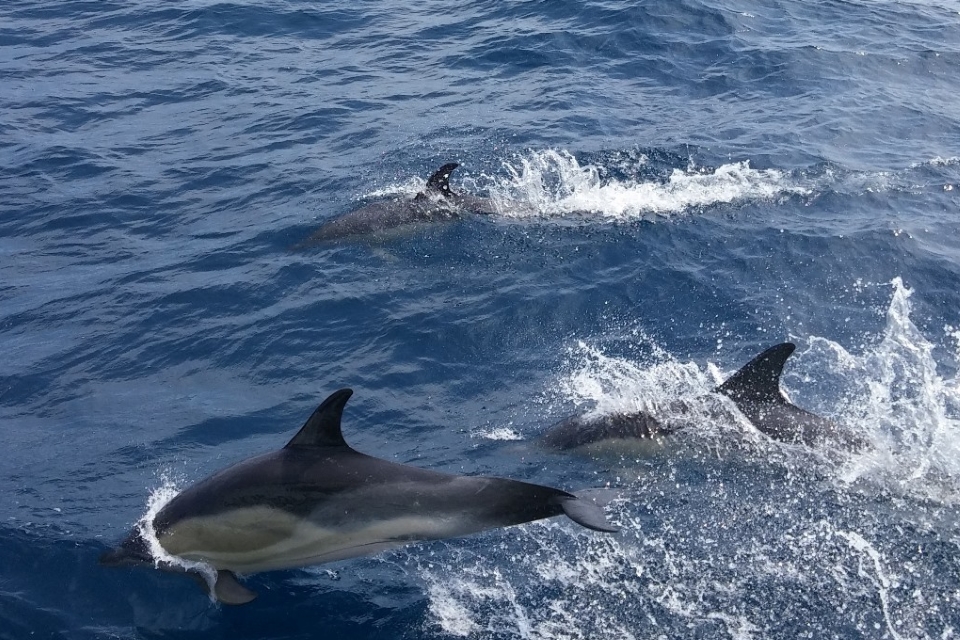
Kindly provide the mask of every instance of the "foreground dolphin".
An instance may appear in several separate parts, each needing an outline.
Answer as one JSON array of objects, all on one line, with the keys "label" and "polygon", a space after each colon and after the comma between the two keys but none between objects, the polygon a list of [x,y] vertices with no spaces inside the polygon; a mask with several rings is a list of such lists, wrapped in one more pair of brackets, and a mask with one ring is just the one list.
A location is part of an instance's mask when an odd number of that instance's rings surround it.
[{"label": "foreground dolphin", "polygon": [[[843,430],[834,422],[792,404],[780,390],[780,380],[785,363],[796,347],[793,343],[782,343],[767,349],[755,357],[715,390],[728,396],[759,431],[776,440],[813,446],[829,443],[838,444],[850,449],[862,448],[865,443]],[[605,443],[628,441],[656,443],[663,437],[681,428],[682,421],[673,420],[668,424],[645,411],[627,413],[617,413],[596,417],[575,416],[561,421],[546,431],[539,439],[540,444],[555,450],[590,449],[602,449]]]},{"label": "foreground dolphin", "polygon": [[580,525],[597,531],[614,532],[599,506],[588,500],[554,488],[505,479],[451,475],[386,461],[357,452],[346,444],[341,433],[342,410],[353,391],[344,388],[327,397],[288,444],[280,450],[240,462],[184,490],[161,509],[149,525],[163,551],[177,559],[154,558],[141,526],[134,529],[117,549],[102,554],[100,563],[111,566],[151,563],[162,569],[202,575],[201,570],[179,567],[175,559],[208,564],[217,573],[208,588],[219,601],[239,605],[257,597],[237,581],[233,572],[248,573],[305,566],[368,555],[417,541],[454,537],[565,514]]},{"label": "foreground dolphin", "polygon": [[453,191],[449,184],[450,175],[458,167],[459,163],[447,163],[431,175],[424,189],[413,198],[400,198],[369,204],[325,223],[300,245],[304,246],[356,236],[365,235],[420,222],[454,219],[467,212],[485,214],[498,213],[491,200]]}]

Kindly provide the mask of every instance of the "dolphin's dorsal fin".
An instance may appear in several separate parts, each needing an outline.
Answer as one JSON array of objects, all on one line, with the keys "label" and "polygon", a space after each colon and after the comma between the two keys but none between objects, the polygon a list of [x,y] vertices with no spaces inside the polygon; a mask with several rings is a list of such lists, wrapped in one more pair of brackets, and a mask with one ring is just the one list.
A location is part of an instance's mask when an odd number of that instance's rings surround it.
[{"label": "dolphin's dorsal fin", "polygon": [[736,401],[761,402],[787,402],[780,390],[780,379],[785,362],[794,351],[796,347],[794,343],[782,343],[769,348],[755,357],[716,389]]},{"label": "dolphin's dorsal fin", "polygon": [[[452,172],[460,165],[454,162],[445,164],[432,174],[428,180],[426,186],[426,191],[438,193],[446,197],[451,197],[453,194],[449,184],[449,179]],[[422,192],[416,196],[419,200],[427,194],[426,193]]]},{"label": "dolphin's dorsal fin", "polygon": [[345,388],[335,392],[320,404],[297,434],[287,443],[286,448],[307,446],[314,447],[347,446],[341,432],[341,419],[344,406],[353,393],[351,389]]}]

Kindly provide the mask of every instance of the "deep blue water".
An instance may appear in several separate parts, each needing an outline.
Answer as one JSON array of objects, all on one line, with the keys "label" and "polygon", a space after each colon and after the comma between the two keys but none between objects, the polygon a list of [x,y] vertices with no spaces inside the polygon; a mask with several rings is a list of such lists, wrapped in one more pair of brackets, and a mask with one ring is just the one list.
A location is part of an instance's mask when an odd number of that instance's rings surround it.
[{"label": "deep blue water", "polygon": [[[956,638],[960,628],[960,9],[954,0],[547,2],[47,2],[8,0],[0,7],[0,419],[0,638],[892,638]],[[103,569],[96,559],[145,514],[149,497],[286,442],[321,399],[344,385],[356,390],[345,415],[345,438],[362,452],[431,469],[512,477],[577,489],[612,484],[622,492],[609,514],[624,532],[604,537],[558,519],[309,569],[258,574],[246,581],[261,597],[243,608],[217,607],[188,580],[146,569]],[[783,382],[795,402],[833,418],[872,442],[866,452],[834,452],[772,442],[741,419],[709,421],[646,456],[601,460],[551,454],[530,446],[535,434],[571,412],[663,407],[673,398],[700,396],[766,346],[790,338],[799,344]],[[460,161],[453,186],[504,202],[501,212],[302,250],[291,249],[325,221],[372,200],[414,194],[435,167]]]}]

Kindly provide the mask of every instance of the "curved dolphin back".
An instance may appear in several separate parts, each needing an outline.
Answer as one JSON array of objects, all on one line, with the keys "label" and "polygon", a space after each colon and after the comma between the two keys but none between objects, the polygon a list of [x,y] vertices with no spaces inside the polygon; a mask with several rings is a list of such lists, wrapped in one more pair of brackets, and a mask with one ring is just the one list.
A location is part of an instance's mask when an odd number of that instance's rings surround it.
[{"label": "curved dolphin back", "polygon": [[352,395],[353,391],[347,387],[333,393],[319,405],[300,430],[287,444],[284,448],[305,447],[348,447],[342,435],[341,426],[342,414],[346,403]]},{"label": "curved dolphin back", "polygon": [[796,346],[792,343],[782,343],[769,348],[758,355],[740,369],[716,389],[736,401],[785,403],[786,401],[780,389],[780,379],[786,361],[795,350]]}]

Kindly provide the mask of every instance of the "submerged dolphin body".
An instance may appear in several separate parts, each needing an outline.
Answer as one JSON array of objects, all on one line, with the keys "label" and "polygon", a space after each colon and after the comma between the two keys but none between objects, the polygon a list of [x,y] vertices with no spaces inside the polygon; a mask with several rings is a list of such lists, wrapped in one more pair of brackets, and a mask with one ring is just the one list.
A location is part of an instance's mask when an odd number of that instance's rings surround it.
[{"label": "submerged dolphin body", "polygon": [[[796,348],[793,343],[782,343],[769,348],[755,357],[716,389],[734,402],[739,410],[759,431],[776,440],[813,446],[829,443],[838,444],[850,449],[861,448],[865,443],[841,429],[832,421],[793,405],[780,390],[780,379],[786,361]],[[644,411],[627,413],[617,413],[596,417],[574,416],[554,425],[539,438],[540,444],[555,450],[596,449],[613,442],[620,446],[625,442],[655,442],[680,428],[676,421],[667,423]]]},{"label": "submerged dolphin body", "polygon": [[497,213],[497,209],[489,199],[453,191],[449,184],[450,175],[458,167],[459,163],[447,163],[431,175],[424,189],[413,198],[399,198],[369,204],[325,223],[301,244],[308,245],[356,236],[361,236],[420,222],[454,219],[468,212],[483,214]]},{"label": "submerged dolphin body", "polygon": [[638,454],[655,448],[661,443],[661,437],[675,430],[665,425],[650,414],[645,412],[623,413],[619,412],[595,417],[571,416],[552,426],[538,438],[538,444],[546,448],[559,451],[577,450],[590,455],[605,457],[606,451],[611,449],[617,454],[622,455],[636,448]]},{"label": "submerged dolphin body", "polygon": [[[217,571],[211,593],[222,602],[241,605],[257,596],[237,582],[233,572],[248,573],[305,566],[373,554],[416,541],[449,538],[565,514],[580,525],[599,531],[617,531],[606,520],[600,507],[588,500],[554,488],[500,478],[459,476],[394,463],[359,453],[346,444],[341,433],[341,414],[352,391],[344,388],[327,398],[283,449],[237,463],[184,490],[161,509],[149,524],[164,552],[183,560],[204,563]],[[141,527],[135,528],[117,549],[102,554],[101,563],[111,566],[150,563],[171,571],[185,571],[173,562],[154,558]]]}]

